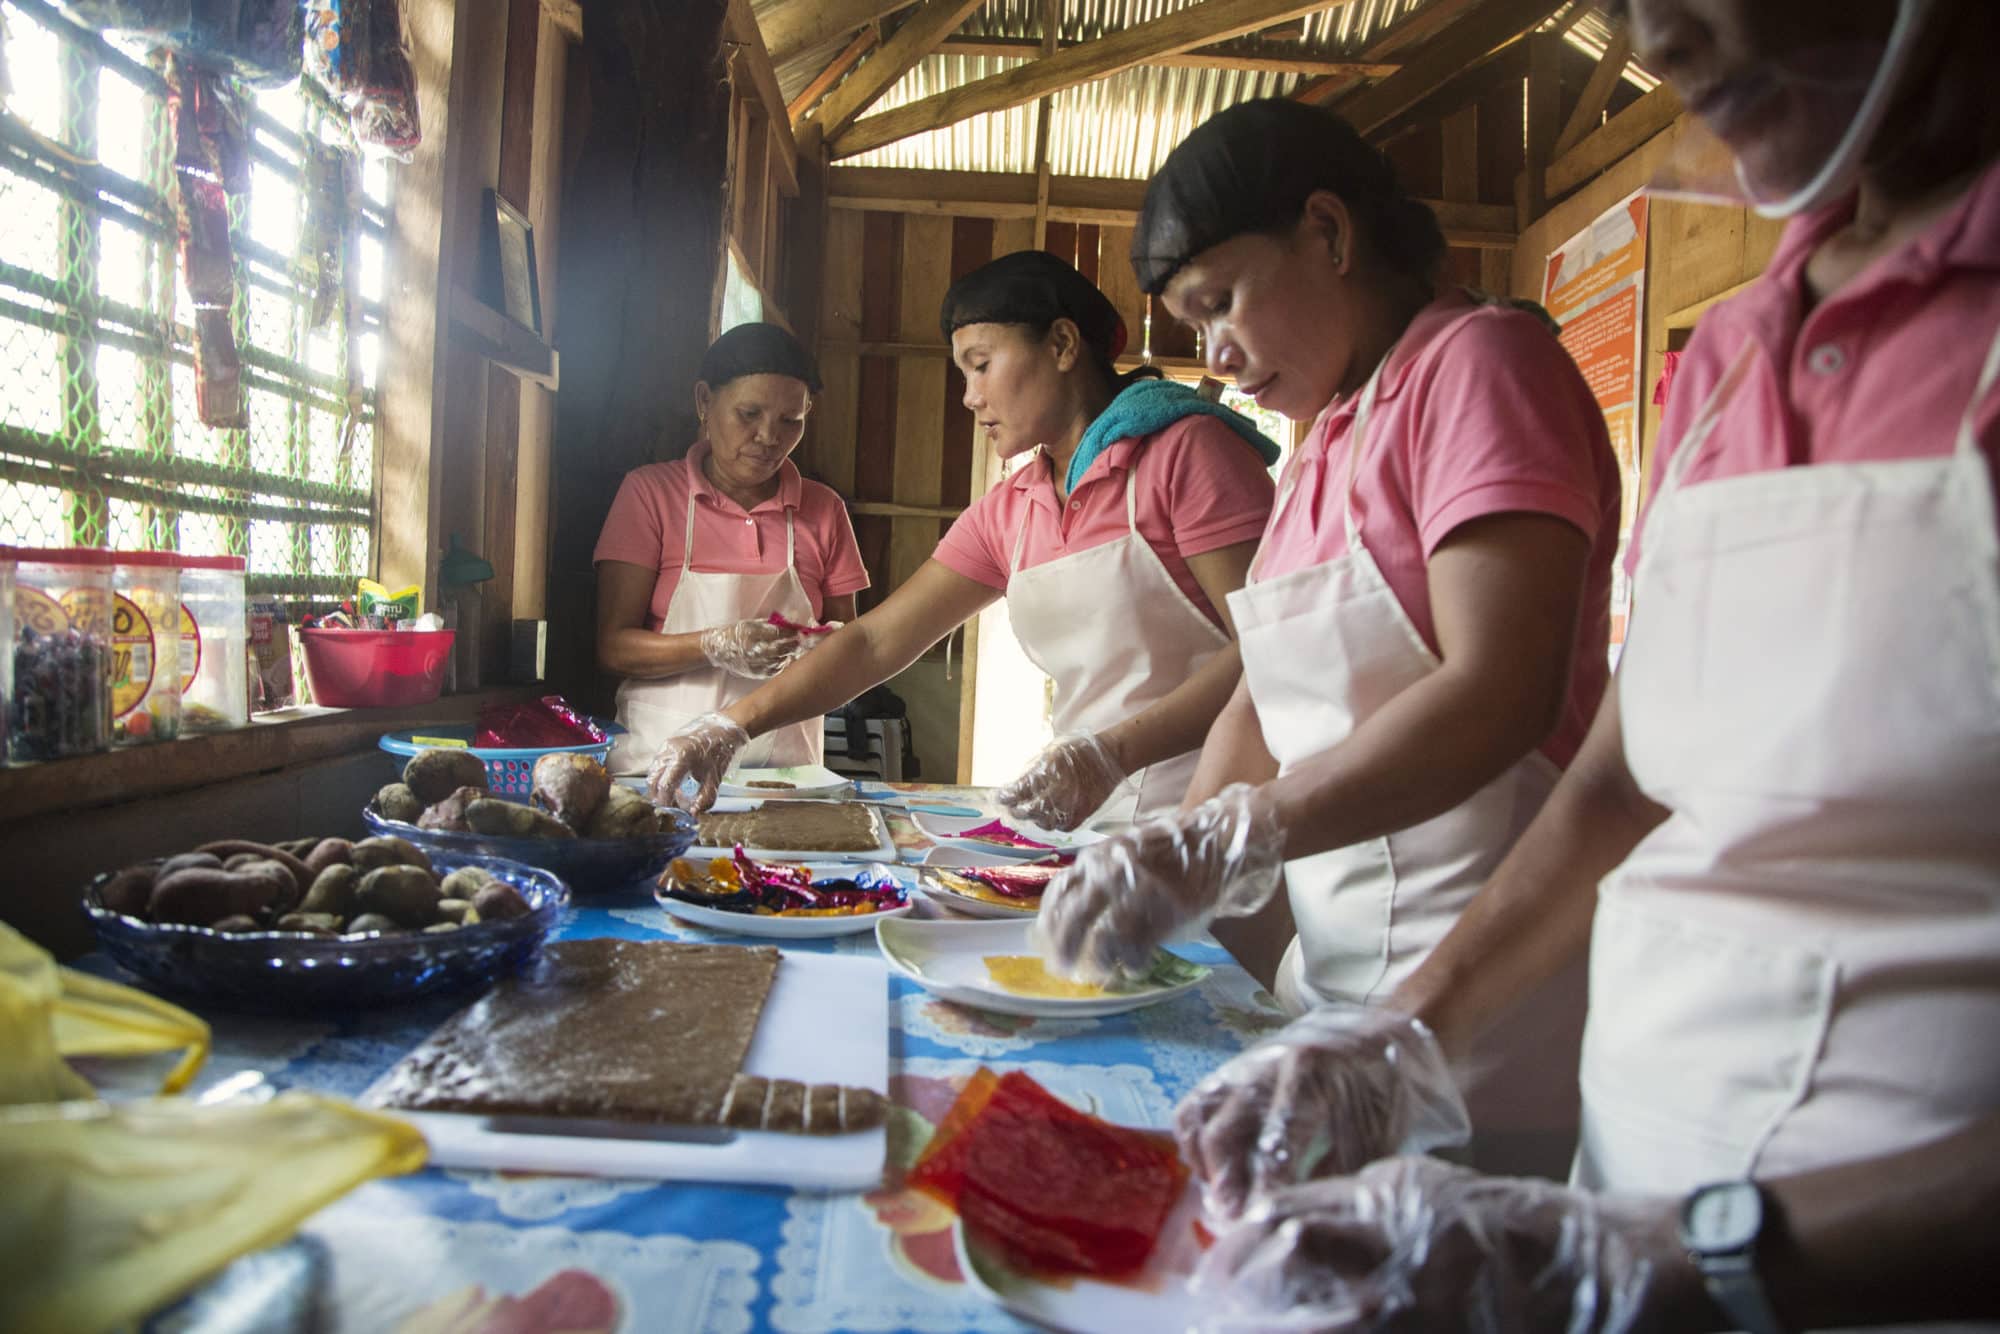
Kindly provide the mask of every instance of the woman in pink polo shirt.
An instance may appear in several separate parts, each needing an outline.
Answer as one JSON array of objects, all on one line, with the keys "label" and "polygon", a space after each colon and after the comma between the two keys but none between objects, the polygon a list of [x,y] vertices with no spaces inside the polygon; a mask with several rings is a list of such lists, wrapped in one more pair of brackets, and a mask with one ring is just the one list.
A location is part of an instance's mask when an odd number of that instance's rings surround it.
[{"label": "woman in pink polo shirt", "polygon": [[[1991,88],[2000,6],[1977,0],[1629,0],[1633,47],[1733,154],[1733,169],[1706,183],[1790,224],[1762,278],[1705,315],[1674,378],[1634,561],[1634,622],[1617,674],[1575,764],[1455,929],[1386,1005],[1365,1018],[1310,1019],[1222,1071],[1180,1109],[1183,1144],[1246,1220],[1220,1238],[1198,1280],[1217,1300],[1215,1327],[1335,1324],[1360,1309],[1382,1328],[1770,1331],[2000,1317],[1990,1222],[2000,1181],[2000,543],[1994,477],[2000,457],[2000,103]],[[1451,1101],[1441,1063],[1587,947],[1591,981],[1576,1189],[1479,1177],[1416,1158],[1357,1165],[1407,1148],[1408,1108]]]},{"label": "woman in pink polo shirt", "polygon": [[[1285,885],[1293,933],[1280,905],[1251,929],[1219,932],[1256,969],[1269,968],[1277,937],[1289,935],[1274,991],[1291,1013],[1330,1003],[1364,1004],[1388,994],[1441,938],[1532,817],[1579,746],[1607,679],[1608,590],[1618,528],[1619,478],[1600,409],[1567,353],[1533,315],[1435,288],[1444,243],[1435,217],[1401,191],[1385,158],[1331,112],[1284,100],[1244,103],[1214,116],[1177,147],[1150,184],[1132,246],[1140,283],[1205,335],[1208,364],[1267,406],[1316,425],[1289,468],[1248,584],[1230,599],[1242,641],[1243,681],[1210,733],[1186,808],[1088,850],[1046,896],[1038,927],[1055,967],[1096,977],[1138,970],[1167,935],[1215,916],[1254,914]],[[1480,1095],[1482,1159],[1559,1173],[1573,1144],[1574,1103],[1542,1094],[1573,1079],[1583,1014],[1580,977],[1551,992],[1535,1021],[1497,1042]]]},{"label": "woman in pink polo shirt", "polygon": [[[839,705],[904,669],[932,644],[1003,595],[1023,650],[1053,679],[1056,740],[1000,798],[1020,819],[1073,828],[1121,791],[1141,809],[1170,808],[1182,798],[1202,736],[1231,691],[1239,668],[1225,601],[1241,583],[1269,510],[1273,488],[1265,470],[1278,451],[1246,418],[1141,372],[1121,377],[1113,368],[1126,334],[1115,307],[1071,266],[1042,251],[1026,251],[999,258],[956,281],[946,296],[940,320],[966,384],[965,401],[1001,458],[1033,457],[959,516],[930,559],[882,603],[772,682],[669,739],[654,766],[655,799],[683,798],[696,810],[711,803],[716,783],[749,738]],[[691,776],[698,790],[686,798],[680,784]]]},{"label": "woman in pink polo shirt", "polygon": [[[663,741],[688,721],[734,701],[809,649],[816,639],[772,622],[774,615],[795,626],[853,619],[855,593],[869,583],[843,503],[831,489],[802,479],[788,456],[798,446],[818,378],[809,356],[788,331],[755,322],[727,330],[704,355],[694,396],[703,433],[683,458],[638,468],[625,477],[594,549],[598,586],[597,654],[602,668],[625,678],[618,692],[618,720],[629,729],[611,756],[615,772],[642,773]],[[762,739],[748,762],[767,765],[814,763],[821,758],[821,723],[815,715]]]}]

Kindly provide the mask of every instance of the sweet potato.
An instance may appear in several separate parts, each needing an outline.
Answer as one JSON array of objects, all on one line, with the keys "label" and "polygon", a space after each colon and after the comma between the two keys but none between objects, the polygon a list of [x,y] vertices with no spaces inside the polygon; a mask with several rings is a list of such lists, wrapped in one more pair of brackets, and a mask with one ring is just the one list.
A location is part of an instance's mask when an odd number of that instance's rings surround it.
[{"label": "sweet potato", "polygon": [[654,808],[645,796],[625,786],[613,786],[602,804],[584,831],[587,837],[608,839],[642,837],[653,834],[658,828]]},{"label": "sweet potato", "polygon": [[351,864],[353,843],[345,838],[330,837],[319,840],[301,859],[315,877],[330,866],[338,864]]},{"label": "sweet potato", "polygon": [[557,819],[531,807],[493,798],[486,798],[469,803],[466,809],[467,824],[476,832],[492,835],[531,838],[575,838],[574,831]]},{"label": "sweet potato", "polygon": [[464,813],[472,802],[487,799],[487,790],[481,787],[464,786],[457,789],[444,799],[429,806],[418,819],[417,824],[421,829],[465,832],[471,830]]},{"label": "sweet potato", "polygon": [[361,874],[353,865],[334,865],[323,869],[315,879],[298,906],[298,911],[307,914],[328,914],[343,918],[354,911],[355,890]]},{"label": "sweet potato", "polygon": [[400,934],[406,929],[389,917],[374,913],[366,913],[352,919],[347,923],[342,935],[351,935],[379,933],[386,934]]},{"label": "sweet potato", "polygon": [[612,785],[610,775],[603,765],[589,756],[573,753],[552,753],[541,757],[533,768],[531,801],[536,806],[548,812],[574,831],[581,832],[603,804]]},{"label": "sweet potato", "polygon": [[427,870],[409,866],[389,866],[370,871],[362,877],[355,890],[355,903],[364,915],[379,914],[407,927],[424,927],[435,920],[441,895],[436,881]]},{"label": "sweet potato", "polygon": [[487,786],[485,765],[481,759],[467,751],[448,748],[423,749],[405,765],[402,780],[426,807],[439,802],[461,787],[474,786],[484,790]]},{"label": "sweet potato", "polygon": [[446,899],[471,900],[480,888],[496,878],[480,867],[467,866],[452,871],[443,878],[440,888]]},{"label": "sweet potato", "polygon": [[354,843],[350,863],[359,870],[366,871],[392,865],[411,865],[429,871],[431,866],[428,856],[418,847],[404,839],[393,836],[381,836]]},{"label": "sweet potato", "polygon": [[254,871],[233,873],[219,868],[191,867],[160,878],[154,886],[148,902],[147,914],[154,922],[206,926],[234,915],[254,916],[277,902],[283,886],[275,877]]},{"label": "sweet potato", "polygon": [[514,886],[500,881],[495,881],[483,887],[474,897],[473,910],[481,921],[507,920],[527,915],[533,910],[526,900]]},{"label": "sweet potato", "polygon": [[100,888],[98,898],[105,908],[124,915],[136,917],[143,915],[159,871],[156,865],[143,864],[125,868],[114,875]]},{"label": "sweet potato", "polygon": [[416,823],[425,811],[425,805],[405,783],[397,782],[383,786],[377,793],[374,800],[375,810],[386,819],[406,823]]},{"label": "sweet potato", "polygon": [[298,857],[274,846],[248,840],[223,840],[202,845],[196,851],[212,854],[225,859],[239,853],[253,853],[278,863],[291,873],[295,883],[295,893],[301,893],[313,880],[314,874]]}]

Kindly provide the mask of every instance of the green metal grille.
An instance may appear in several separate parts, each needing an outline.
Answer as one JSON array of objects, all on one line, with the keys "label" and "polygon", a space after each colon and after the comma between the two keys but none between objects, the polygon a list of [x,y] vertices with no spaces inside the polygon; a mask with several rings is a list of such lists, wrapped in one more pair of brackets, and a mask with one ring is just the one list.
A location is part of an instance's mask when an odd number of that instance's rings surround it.
[{"label": "green metal grille", "polygon": [[374,519],[374,388],[389,172],[379,161],[368,164],[340,253],[355,270],[357,303],[315,329],[310,315],[321,276],[307,241],[305,176],[310,155],[334,150],[345,134],[339,113],[297,86],[259,94],[248,120],[253,179],[248,199],[232,201],[231,228],[239,274],[234,322],[249,410],[248,430],[207,429],[196,417],[191,304],[178,272],[166,84],[158,58],[124,49],[69,22],[46,0],[5,0],[0,5],[0,419],[0,543],[37,546],[85,545],[247,557],[251,592],[316,601],[348,592],[371,567]]}]

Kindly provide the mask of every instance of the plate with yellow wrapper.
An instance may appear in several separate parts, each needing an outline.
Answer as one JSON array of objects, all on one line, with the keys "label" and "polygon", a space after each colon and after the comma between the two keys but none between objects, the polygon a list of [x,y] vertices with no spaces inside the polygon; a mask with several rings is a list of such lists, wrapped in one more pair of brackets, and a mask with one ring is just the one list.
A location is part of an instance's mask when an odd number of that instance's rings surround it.
[{"label": "plate with yellow wrapper", "polygon": [[939,998],[982,1010],[1039,1018],[1082,1018],[1110,1016],[1170,1000],[1196,987],[1211,970],[1166,951],[1157,951],[1145,977],[1104,986],[1075,981],[1048,971],[1030,939],[1031,921],[947,921],[910,918],[880,921],[876,926],[877,945],[890,967]]}]

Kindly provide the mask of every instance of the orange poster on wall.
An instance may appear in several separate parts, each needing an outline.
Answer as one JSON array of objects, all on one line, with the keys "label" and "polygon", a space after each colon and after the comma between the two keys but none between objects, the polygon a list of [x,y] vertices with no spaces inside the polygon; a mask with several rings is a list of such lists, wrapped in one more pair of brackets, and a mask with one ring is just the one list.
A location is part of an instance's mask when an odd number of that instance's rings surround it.
[{"label": "orange poster on wall", "polygon": [[1548,257],[1541,302],[1562,327],[1561,341],[1574,357],[1605,414],[1609,434],[1626,480],[1621,532],[1630,532],[1639,490],[1638,452],[1647,237],[1648,200],[1637,192],[1602,214],[1591,226],[1572,237]]}]

